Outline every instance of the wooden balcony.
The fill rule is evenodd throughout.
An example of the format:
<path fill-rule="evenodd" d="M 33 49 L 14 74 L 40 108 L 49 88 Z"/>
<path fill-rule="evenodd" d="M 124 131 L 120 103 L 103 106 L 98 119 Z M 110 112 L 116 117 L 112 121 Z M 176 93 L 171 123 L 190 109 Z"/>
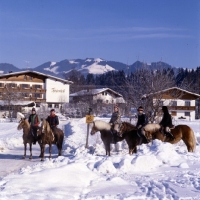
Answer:
<path fill-rule="evenodd" d="M 168 109 L 171 110 L 185 110 L 194 111 L 195 110 L 195 106 L 169 106 Z"/>
<path fill-rule="evenodd" d="M 40 89 L 26 88 L 21 88 L 17 87 L 15 88 L 9 88 L 9 91 L 12 92 L 28 93 L 46 93 L 46 90 L 44 89 Z M 8 90 L 5 88 L 0 88 L 0 92 L 5 92 Z"/>

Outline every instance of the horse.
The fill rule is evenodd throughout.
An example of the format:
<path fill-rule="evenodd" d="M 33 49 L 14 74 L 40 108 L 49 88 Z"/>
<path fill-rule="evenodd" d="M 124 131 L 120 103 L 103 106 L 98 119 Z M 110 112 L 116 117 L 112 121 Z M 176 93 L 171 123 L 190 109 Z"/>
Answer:
<path fill-rule="evenodd" d="M 40 129 L 40 134 L 41 140 L 40 144 L 41 150 L 41 161 L 45 160 L 44 159 L 45 145 L 48 144 L 49 146 L 49 159 L 51 158 L 52 146 L 52 144 L 56 144 L 58 149 L 58 156 L 61 156 L 62 150 L 62 145 L 64 137 L 64 133 L 61 129 L 57 128 L 54 129 L 54 131 L 52 131 L 48 122 L 49 121 L 43 120 Z"/>
<path fill-rule="evenodd" d="M 25 159 L 26 158 L 26 154 L 27 144 L 28 142 L 30 149 L 30 155 L 29 159 L 32 159 L 32 144 L 34 141 L 34 137 L 31 133 L 30 127 L 31 128 L 29 123 L 27 119 L 23 118 L 22 117 L 17 128 L 17 130 L 19 130 L 23 129 L 23 137 L 22 135 L 24 146 L 24 156 L 21 158 Z"/>
<path fill-rule="evenodd" d="M 129 147 L 129 154 L 137 153 L 137 146 L 142 144 L 146 144 L 150 142 L 149 141 L 145 136 L 141 134 L 139 135 L 137 127 L 127 122 L 122 122 L 122 123 L 119 127 L 119 135 L 120 137 L 124 137 Z"/>
<path fill-rule="evenodd" d="M 189 126 L 185 125 L 178 125 L 174 127 L 176 128 L 171 129 L 171 132 L 175 138 L 173 141 L 169 136 L 165 136 L 161 131 L 161 126 L 158 124 L 148 124 L 143 128 L 145 136 L 150 140 L 158 139 L 164 142 L 168 142 L 172 144 L 178 143 L 181 139 L 182 139 L 187 147 L 188 152 L 194 152 L 196 147 L 196 141 L 195 136 L 193 131 Z"/>
<path fill-rule="evenodd" d="M 111 132 L 111 126 L 110 124 L 100 120 L 95 120 L 97 121 L 93 121 L 93 125 L 90 134 L 93 135 L 97 132 L 99 131 L 101 134 L 101 138 L 105 146 L 106 154 L 106 155 L 110 156 L 110 144 L 112 144 L 112 138 L 113 136 Z M 135 127 L 132 127 L 132 129 L 130 129 L 125 133 L 120 136 L 116 136 L 116 142 L 117 142 L 121 141 L 125 139 L 129 147 L 129 154 L 132 154 L 133 150 L 133 148 L 135 141 L 134 141 L 137 136 L 135 137 L 132 135 L 137 135 L 137 131 L 136 131 Z M 118 127 L 120 129 L 124 122 Z"/>

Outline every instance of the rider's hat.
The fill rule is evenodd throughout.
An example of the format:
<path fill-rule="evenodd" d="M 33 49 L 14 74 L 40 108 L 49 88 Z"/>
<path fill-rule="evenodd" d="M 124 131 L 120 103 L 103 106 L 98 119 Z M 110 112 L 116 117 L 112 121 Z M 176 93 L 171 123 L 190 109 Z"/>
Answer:
<path fill-rule="evenodd" d="M 33 106 L 32 111 L 36 111 L 34 107 Z"/>
<path fill-rule="evenodd" d="M 139 108 L 138 106 L 138 111 L 143 111 L 144 110 L 142 106 L 140 106 Z"/>
<path fill-rule="evenodd" d="M 162 111 L 164 112 L 168 112 L 168 110 L 167 106 L 162 106 Z"/>
<path fill-rule="evenodd" d="M 117 109 L 119 108 L 117 103 L 116 105 L 115 103 L 114 108 L 118 108 Z"/>
<path fill-rule="evenodd" d="M 55 112 L 55 109 L 51 109 L 50 112 Z"/>

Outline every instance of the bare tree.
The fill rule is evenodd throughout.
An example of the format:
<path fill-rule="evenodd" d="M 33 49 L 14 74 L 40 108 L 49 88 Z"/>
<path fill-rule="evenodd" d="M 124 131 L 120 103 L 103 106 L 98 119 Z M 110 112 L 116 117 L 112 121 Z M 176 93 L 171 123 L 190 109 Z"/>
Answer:
<path fill-rule="evenodd" d="M 16 102 L 17 102 L 23 99 L 24 97 L 23 98 L 23 93 L 22 93 L 18 91 L 16 91 L 16 89 L 12 87 L 12 84 L 6 84 L 2 93 L 2 98 L 1 98 L 4 102 L 4 104 L 8 106 L 9 117 L 12 122 L 12 116 L 11 114 L 12 106 L 15 106 Z"/>
<path fill-rule="evenodd" d="M 171 87 L 175 86 L 175 79 L 172 70 L 148 70 L 150 69 L 144 67 L 135 71 L 135 72 L 127 76 L 125 80 L 124 85 L 118 86 L 116 85 L 126 101 L 127 105 L 127 108 L 134 107 L 136 108 L 140 106 L 143 106 L 149 118 L 149 120 L 153 121 L 159 109 L 162 104 L 162 95 L 158 92 Z"/>

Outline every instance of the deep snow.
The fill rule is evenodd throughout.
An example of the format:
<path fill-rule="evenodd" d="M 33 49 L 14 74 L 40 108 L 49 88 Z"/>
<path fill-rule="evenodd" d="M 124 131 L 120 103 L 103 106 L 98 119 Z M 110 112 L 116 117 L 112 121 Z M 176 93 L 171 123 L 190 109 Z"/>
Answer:
<path fill-rule="evenodd" d="M 22 131 L 16 131 L 17 123 L 0 123 L 1 128 L 0 133 L 0 173 L 0 199 L 34 199 L 49 199 L 87 199 L 91 200 L 106 199 L 118 199 L 122 200 L 143 199 L 151 200 L 164 199 L 200 199 L 200 147 L 198 144 L 195 153 L 188 153 L 186 147 L 183 142 L 173 145 L 156 140 L 152 144 L 142 145 L 138 148 L 138 153 L 130 156 L 128 153 L 127 145 L 124 141 L 116 145 L 112 145 L 112 151 L 110 157 L 105 156 L 105 150 L 98 132 L 93 136 L 89 136 L 89 148 L 85 150 L 86 130 L 87 126 L 84 119 L 73 119 L 66 121 L 62 121 L 60 126 L 65 132 L 65 137 L 63 145 L 63 156 L 57 158 L 57 150 L 55 146 L 53 148 L 53 159 L 49 160 L 47 152 L 45 162 L 40 162 L 38 157 L 39 153 L 39 145 L 33 145 L 33 160 L 22 160 L 23 151 L 22 138 Z M 177 120 L 175 124 L 186 124 L 192 127 L 196 136 L 200 137 L 200 121 L 184 121 Z M 110 119 L 102 118 L 102 120 L 108 121 Z M 30 152 L 27 152 L 28 157 Z"/>

